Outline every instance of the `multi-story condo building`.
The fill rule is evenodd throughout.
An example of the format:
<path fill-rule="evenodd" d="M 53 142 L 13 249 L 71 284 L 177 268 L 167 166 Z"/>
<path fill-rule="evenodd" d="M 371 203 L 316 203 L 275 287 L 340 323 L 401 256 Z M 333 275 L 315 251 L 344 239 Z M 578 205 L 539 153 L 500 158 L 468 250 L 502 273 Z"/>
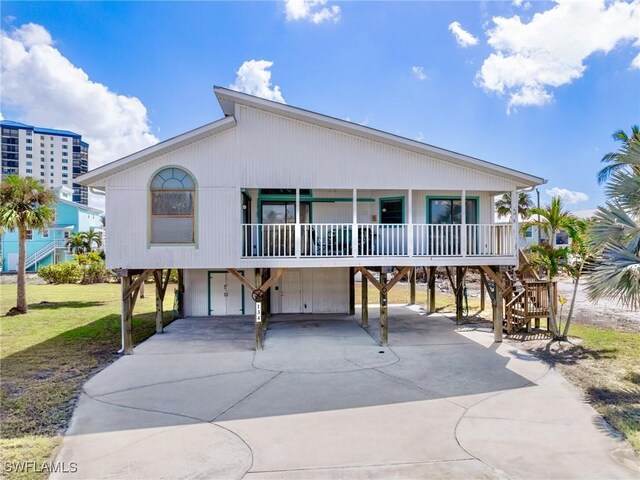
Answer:
<path fill-rule="evenodd" d="M 0 123 L 1 129 L 1 171 L 2 177 L 13 174 L 24 176 L 31 176 L 38 179 L 46 186 L 51 188 L 68 187 L 73 189 L 73 201 L 87 206 L 88 200 L 87 187 L 81 185 L 74 182 L 75 178 L 88 171 L 88 144 L 82 141 L 81 135 L 70 131 L 45 128 L 3 119 Z"/>

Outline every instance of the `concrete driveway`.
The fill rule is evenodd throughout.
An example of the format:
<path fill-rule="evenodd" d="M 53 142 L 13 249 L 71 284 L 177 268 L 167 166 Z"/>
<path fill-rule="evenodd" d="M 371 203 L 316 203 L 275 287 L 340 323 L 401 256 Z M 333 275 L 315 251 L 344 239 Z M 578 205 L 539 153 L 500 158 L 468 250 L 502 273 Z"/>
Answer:
<path fill-rule="evenodd" d="M 264 351 L 254 353 L 252 318 L 193 318 L 178 321 L 136 348 L 135 355 L 121 358 L 86 383 L 57 460 L 77 463 L 77 474 L 55 475 L 51 478 L 115 478 L 120 479 L 201 478 L 294 479 L 305 478 L 527 478 L 640 478 L 640 466 L 630 447 L 613 434 L 599 416 L 560 375 L 532 357 L 507 345 L 493 346 L 491 333 L 479 326 L 456 327 L 452 320 L 397 306 L 390 311 L 390 347 L 382 348 L 377 345 L 377 321 L 367 330 L 360 328 L 355 317 L 280 317 L 269 326 Z"/>

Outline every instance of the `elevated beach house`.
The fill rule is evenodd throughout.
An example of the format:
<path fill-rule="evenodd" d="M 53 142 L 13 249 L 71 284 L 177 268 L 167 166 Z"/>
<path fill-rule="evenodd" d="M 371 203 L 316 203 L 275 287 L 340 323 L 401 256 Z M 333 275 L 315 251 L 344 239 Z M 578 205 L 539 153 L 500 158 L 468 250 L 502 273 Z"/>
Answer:
<path fill-rule="evenodd" d="M 106 192 L 108 268 L 116 269 L 122 278 L 124 349 L 131 353 L 130 325 L 131 311 L 142 279 L 155 274 L 159 297 L 164 297 L 168 269 L 177 269 L 180 276 L 179 311 L 186 316 L 256 315 L 256 345 L 260 345 L 266 314 L 303 313 L 354 313 L 354 274 L 358 273 L 381 294 L 383 306 L 388 292 L 402 276 L 412 277 L 416 267 L 484 268 L 488 275 L 518 265 L 517 222 L 495 225 L 494 196 L 508 192 L 517 199 L 517 191 L 545 183 L 539 177 L 395 135 L 295 107 L 216 87 L 215 93 L 224 113 L 224 118 L 88 172 L 78 182 Z M 381 342 L 387 342 L 387 311 L 382 314 Z M 386 272 L 395 267 L 399 273 L 386 283 Z M 159 301 L 158 331 L 162 330 Z M 366 298 L 363 307 L 363 322 L 366 317 Z"/>
<path fill-rule="evenodd" d="M 57 199 L 55 210 L 55 224 L 48 229 L 42 230 L 27 230 L 26 253 L 26 271 L 36 272 L 38 267 L 74 259 L 67 245 L 67 240 L 72 233 L 87 231 L 92 228 L 102 232 L 102 211 L 73 201 L 74 190 L 66 186 L 62 186 L 54 189 Z M 13 272 L 17 271 L 19 243 L 18 234 L 16 230 L 6 232 L 0 236 L 0 244 L 2 256 L 2 272 Z"/>

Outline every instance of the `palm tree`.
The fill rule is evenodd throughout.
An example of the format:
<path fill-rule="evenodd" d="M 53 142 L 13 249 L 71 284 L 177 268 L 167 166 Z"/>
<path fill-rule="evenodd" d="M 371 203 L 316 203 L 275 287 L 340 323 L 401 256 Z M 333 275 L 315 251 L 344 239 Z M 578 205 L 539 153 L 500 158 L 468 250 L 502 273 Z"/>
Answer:
<path fill-rule="evenodd" d="M 594 222 L 590 229 L 590 244 L 598 253 L 596 259 L 592 262 L 590 271 L 587 277 L 587 294 L 594 301 L 604 297 L 617 299 L 624 305 L 634 309 L 640 308 L 640 137 L 634 137 L 621 146 L 615 157 L 617 162 L 621 167 L 608 178 L 605 191 L 609 199 L 604 207 L 599 207 L 594 217 Z"/>
<path fill-rule="evenodd" d="M 56 198 L 53 192 L 47 189 L 38 181 L 31 177 L 20 177 L 16 175 L 8 175 L 0 184 L 0 226 L 4 229 L 18 231 L 19 245 L 16 307 L 10 311 L 21 314 L 27 313 L 26 286 L 26 238 L 27 230 L 42 229 L 48 228 L 54 223 Z"/>
<path fill-rule="evenodd" d="M 530 213 L 530 208 L 534 205 L 529 195 L 525 192 L 519 192 L 518 197 L 518 213 L 521 218 L 525 219 L 529 217 Z M 511 208 L 511 193 L 505 193 L 495 203 L 497 213 L 501 217 L 511 216 L 512 211 Z"/>
<path fill-rule="evenodd" d="M 88 232 L 81 232 L 80 234 L 83 240 L 86 252 L 91 252 L 93 248 L 92 248 L 94 243 L 98 249 L 102 246 L 102 236 L 100 232 L 95 230 L 94 228 L 90 228 Z"/>
<path fill-rule="evenodd" d="M 613 173 L 623 170 L 627 170 L 628 165 L 621 157 L 621 151 L 606 154 L 602 157 L 601 162 L 610 164 L 600 170 L 597 175 L 597 179 L 599 184 L 605 183 Z M 622 142 L 623 146 L 627 145 L 631 142 L 640 142 L 640 128 L 637 124 L 631 127 L 631 136 L 628 136 L 624 130 L 618 130 L 612 134 L 612 138 L 617 141 Z M 630 167 L 636 174 L 640 174 L 640 166 Z"/>
<path fill-rule="evenodd" d="M 79 233 L 73 233 L 67 238 L 66 245 L 71 253 L 80 254 L 84 253 L 86 247 L 85 240 L 82 233 L 78 232 Z"/>
<path fill-rule="evenodd" d="M 565 263 L 569 251 L 569 247 L 554 248 L 556 233 L 560 231 L 566 231 L 572 240 L 578 240 L 581 229 L 582 221 L 569 212 L 563 209 L 562 202 L 559 197 L 554 197 L 549 205 L 544 208 L 535 207 L 528 210 L 533 219 L 524 222 L 521 228 L 523 232 L 534 225 L 547 235 L 550 240 L 549 245 L 533 245 L 532 248 L 534 264 L 542 266 L 546 272 L 547 280 L 547 288 L 549 307 L 549 319 L 554 338 L 560 340 L 566 339 L 566 333 L 560 332 L 556 321 L 552 288 L 553 277 L 558 274 L 561 267 Z"/>

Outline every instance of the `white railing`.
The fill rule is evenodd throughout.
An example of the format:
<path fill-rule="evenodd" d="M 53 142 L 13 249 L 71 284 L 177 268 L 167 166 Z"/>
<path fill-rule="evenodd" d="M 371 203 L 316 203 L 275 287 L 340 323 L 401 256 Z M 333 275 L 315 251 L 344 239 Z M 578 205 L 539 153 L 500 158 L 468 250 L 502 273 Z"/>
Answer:
<path fill-rule="evenodd" d="M 405 224 L 358 224 L 358 256 L 404 256 L 408 255 L 408 226 Z"/>
<path fill-rule="evenodd" d="M 472 256 L 512 256 L 516 254 L 515 245 L 515 240 L 512 225 L 478 224 L 466 225 L 467 235 L 467 255 Z"/>
<path fill-rule="evenodd" d="M 414 256 L 460 256 L 462 248 L 460 235 L 461 229 L 461 225 L 457 224 L 416 224 L 414 227 L 414 247 L 413 252 Z"/>
<path fill-rule="evenodd" d="M 348 256 L 352 256 L 352 224 L 336 223 L 318 223 L 316 224 L 301 224 L 302 245 L 301 246 L 301 255 L 307 257 L 325 257 Z"/>
<path fill-rule="evenodd" d="M 243 242 L 242 257 L 291 257 L 295 256 L 295 224 L 243 224 Z"/>
<path fill-rule="evenodd" d="M 357 246 L 356 257 L 410 256 L 449 257 L 472 256 L 514 256 L 516 252 L 512 225 L 482 224 L 469 224 L 464 227 L 465 234 L 463 239 L 463 225 L 457 224 L 413 224 L 412 252 L 409 251 L 409 224 L 357 224 Z M 318 224 L 243 224 L 242 229 L 242 256 L 246 258 L 251 257 L 273 258 L 282 257 L 353 257 L 353 223 L 320 223 Z M 296 245 L 296 231 L 300 237 L 299 245 Z"/>
<path fill-rule="evenodd" d="M 41 261 L 53 253 L 55 248 L 55 242 L 49 242 L 26 258 L 25 263 L 25 268 L 27 269 L 33 265 Z"/>

